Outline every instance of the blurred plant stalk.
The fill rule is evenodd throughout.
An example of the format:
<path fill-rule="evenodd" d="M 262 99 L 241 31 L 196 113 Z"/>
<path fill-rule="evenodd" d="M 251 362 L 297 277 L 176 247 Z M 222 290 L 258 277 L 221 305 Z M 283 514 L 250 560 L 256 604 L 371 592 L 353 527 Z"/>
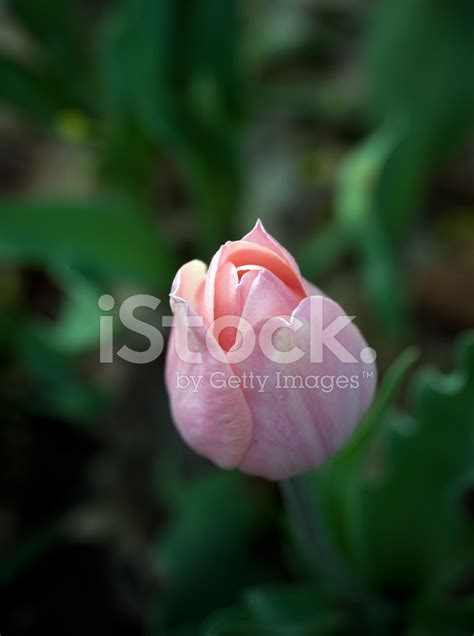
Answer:
<path fill-rule="evenodd" d="M 362 589 L 360 584 L 354 580 L 347 567 L 331 540 L 321 507 L 314 491 L 310 491 L 304 475 L 294 477 L 280 481 L 279 484 L 283 499 L 295 537 L 308 561 L 311 569 L 316 576 L 323 576 L 328 582 L 332 582 L 339 591 L 353 600 L 361 599 Z"/>

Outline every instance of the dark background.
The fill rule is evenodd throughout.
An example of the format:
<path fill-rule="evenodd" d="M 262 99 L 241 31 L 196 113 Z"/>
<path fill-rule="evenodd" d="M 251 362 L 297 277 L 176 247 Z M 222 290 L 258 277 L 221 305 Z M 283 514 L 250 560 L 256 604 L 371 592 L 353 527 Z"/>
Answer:
<path fill-rule="evenodd" d="M 32 634 L 110 634 L 184 636 L 300 636 L 352 634 L 462 635 L 474 632 L 474 337 L 474 153 L 474 4 L 469 0 L 243 0 L 33 0 L 5 0 L 0 3 L 0 627 L 1 636 Z M 163 382 L 163 356 L 149 365 L 99 364 L 99 295 L 114 295 L 115 345 L 147 346 L 143 338 L 119 327 L 117 306 L 129 294 L 149 292 L 164 300 L 156 313 L 145 309 L 142 316 L 158 324 L 176 268 L 192 257 L 208 261 L 223 241 L 241 237 L 258 218 L 296 257 L 304 274 L 352 314 L 377 355 L 381 381 L 376 401 L 350 450 L 307 478 L 314 496 L 318 493 L 330 540 L 347 566 L 348 586 L 360 591 L 349 595 L 322 564 L 314 563 L 291 532 L 276 484 L 216 469 L 187 450 L 171 423 Z"/>

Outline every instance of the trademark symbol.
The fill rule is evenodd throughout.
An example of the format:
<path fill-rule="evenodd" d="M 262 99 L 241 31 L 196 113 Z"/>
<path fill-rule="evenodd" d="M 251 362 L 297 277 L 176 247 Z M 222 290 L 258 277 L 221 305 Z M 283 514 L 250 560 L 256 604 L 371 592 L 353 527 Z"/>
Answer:
<path fill-rule="evenodd" d="M 367 379 L 368 378 L 373 378 L 374 374 L 374 372 L 373 371 L 369 371 L 363 370 L 362 373 L 362 377 Z"/>

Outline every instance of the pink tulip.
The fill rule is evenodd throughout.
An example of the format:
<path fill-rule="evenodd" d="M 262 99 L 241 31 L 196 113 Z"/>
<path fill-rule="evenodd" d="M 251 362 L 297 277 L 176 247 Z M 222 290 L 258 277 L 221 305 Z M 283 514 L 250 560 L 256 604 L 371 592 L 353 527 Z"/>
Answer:
<path fill-rule="evenodd" d="M 197 452 L 223 468 L 238 468 L 247 473 L 275 480 L 289 477 L 312 469 L 336 453 L 343 445 L 372 400 L 376 379 L 373 350 L 369 349 L 359 331 L 340 306 L 303 278 L 293 257 L 267 232 L 260 221 L 242 240 L 228 242 L 215 254 L 208 269 L 202 261 L 193 260 L 181 267 L 174 280 L 170 297 L 175 320 L 168 346 L 166 380 L 173 418 L 184 440 Z M 235 316 L 232 325 L 221 330 L 219 322 L 225 316 Z M 322 345 L 318 347 L 318 329 L 323 330 Z M 201 326 L 192 325 L 193 320 L 198 321 L 202 315 Z M 316 335 L 315 351 L 310 344 Z M 274 333 L 268 337 L 269 326 Z"/>

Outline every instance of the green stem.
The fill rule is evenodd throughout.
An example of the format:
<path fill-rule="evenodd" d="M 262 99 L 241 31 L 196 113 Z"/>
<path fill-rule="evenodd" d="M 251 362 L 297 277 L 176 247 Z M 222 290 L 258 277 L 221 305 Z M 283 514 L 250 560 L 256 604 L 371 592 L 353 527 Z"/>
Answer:
<path fill-rule="evenodd" d="M 393 607 L 375 595 L 352 573 L 338 551 L 332 543 L 318 497 L 315 489 L 310 490 L 304 475 L 280 481 L 280 487 L 288 513 L 304 555 L 316 576 L 322 578 L 336 589 L 338 594 L 360 607 L 365 609 L 371 623 L 377 627 L 378 633 L 382 634 L 394 615 Z"/>
<path fill-rule="evenodd" d="M 334 584 L 338 590 L 354 600 L 359 600 L 363 594 L 361 586 L 353 579 L 340 555 L 334 547 L 329 536 L 323 514 L 315 493 L 310 492 L 304 476 L 300 476 L 281 481 L 280 486 L 283 497 L 298 540 L 313 571 L 323 576 Z"/>

